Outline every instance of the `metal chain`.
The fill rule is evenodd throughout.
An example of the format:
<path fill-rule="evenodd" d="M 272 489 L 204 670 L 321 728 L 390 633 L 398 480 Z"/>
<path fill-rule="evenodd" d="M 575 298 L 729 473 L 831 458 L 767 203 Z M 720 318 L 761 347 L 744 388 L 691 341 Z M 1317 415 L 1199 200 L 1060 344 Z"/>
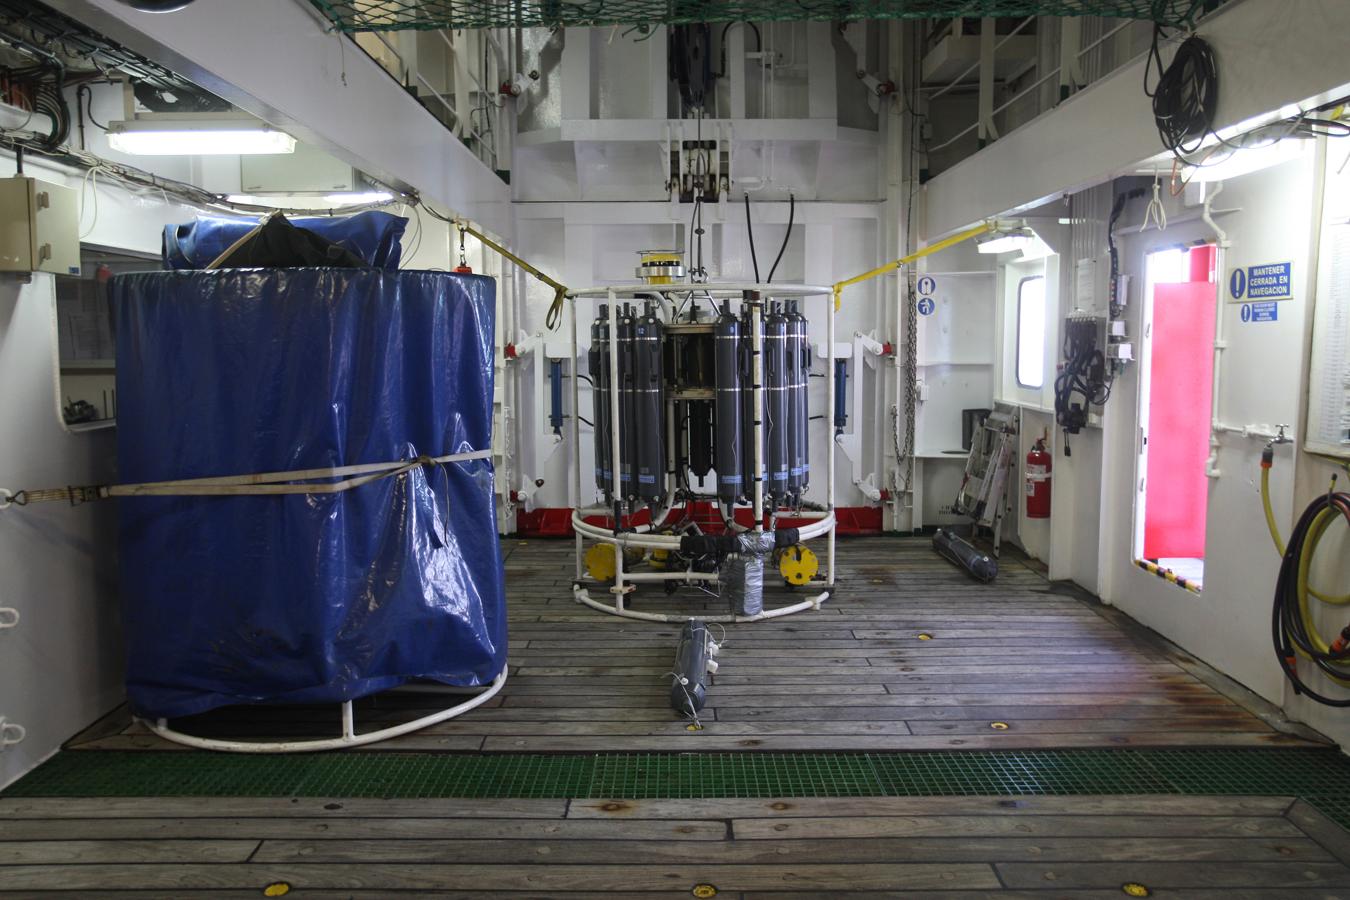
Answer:
<path fill-rule="evenodd" d="M 909 493 L 912 489 L 914 470 L 914 455 L 917 397 L 917 329 L 918 325 L 913 268 L 908 268 L 905 273 L 905 280 L 902 286 L 906 297 L 906 352 L 904 366 L 906 385 L 905 410 L 905 435 L 898 465 L 902 464 L 902 490 Z"/>

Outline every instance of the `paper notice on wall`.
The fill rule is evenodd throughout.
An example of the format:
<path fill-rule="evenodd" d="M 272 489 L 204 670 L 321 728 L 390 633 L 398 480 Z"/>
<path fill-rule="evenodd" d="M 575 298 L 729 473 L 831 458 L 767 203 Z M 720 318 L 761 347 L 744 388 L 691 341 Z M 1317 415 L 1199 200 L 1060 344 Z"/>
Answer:
<path fill-rule="evenodd" d="M 1350 223 L 1328 224 L 1324 238 L 1322 255 L 1324 276 L 1318 294 L 1314 326 L 1306 446 L 1310 450 L 1350 458 Z"/>

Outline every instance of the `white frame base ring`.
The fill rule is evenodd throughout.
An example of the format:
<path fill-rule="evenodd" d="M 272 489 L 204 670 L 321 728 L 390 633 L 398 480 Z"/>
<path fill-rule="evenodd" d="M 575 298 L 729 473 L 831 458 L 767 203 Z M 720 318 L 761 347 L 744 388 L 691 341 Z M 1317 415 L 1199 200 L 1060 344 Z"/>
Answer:
<path fill-rule="evenodd" d="M 605 604 L 591 597 L 588 589 L 579 583 L 573 583 L 573 598 L 579 603 L 606 613 L 632 619 L 668 623 L 682 623 L 695 620 L 723 624 L 748 623 L 766 619 L 785 616 L 810 609 L 818 611 L 831 594 L 831 590 L 827 589 L 816 595 L 786 606 L 765 610 L 753 616 L 726 614 L 717 615 L 697 614 L 670 614 L 642 612 L 631 610 L 623 606 L 620 597 L 616 594 L 614 604 Z"/>
<path fill-rule="evenodd" d="M 352 748 L 405 735 L 456 717 L 484 704 L 501 690 L 507 680 L 507 669 L 505 669 L 480 693 L 457 705 L 403 724 L 361 734 L 356 734 L 352 701 L 342 703 L 343 735 L 337 738 L 268 742 L 212 739 L 185 734 L 169 727 L 164 719 L 153 721 L 138 718 L 157 736 L 192 748 L 239 753 L 270 754 L 312 752 Z M 466 689 L 445 686 L 443 693 L 460 693 Z M 418 686 L 420 690 L 435 691 L 435 686 Z"/>

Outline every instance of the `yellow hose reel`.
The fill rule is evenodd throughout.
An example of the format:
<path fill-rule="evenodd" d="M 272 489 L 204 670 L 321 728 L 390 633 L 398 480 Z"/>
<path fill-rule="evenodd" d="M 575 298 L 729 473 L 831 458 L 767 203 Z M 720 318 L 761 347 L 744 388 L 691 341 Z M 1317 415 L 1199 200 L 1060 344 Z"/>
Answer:
<path fill-rule="evenodd" d="M 819 561 L 816 555 L 808 548 L 801 544 L 797 544 L 782 551 L 778 559 L 779 572 L 788 584 L 798 586 L 804 585 L 811 581 L 819 571 Z"/>

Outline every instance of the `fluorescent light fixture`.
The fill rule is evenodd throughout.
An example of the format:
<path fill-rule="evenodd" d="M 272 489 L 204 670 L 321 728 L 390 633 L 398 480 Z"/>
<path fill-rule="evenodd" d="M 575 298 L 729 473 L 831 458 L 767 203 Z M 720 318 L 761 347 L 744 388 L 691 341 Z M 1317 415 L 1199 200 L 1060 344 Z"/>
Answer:
<path fill-rule="evenodd" d="M 1239 149 L 1217 162 L 1208 165 L 1188 166 L 1182 172 L 1183 181 L 1210 182 L 1227 180 L 1256 172 L 1294 159 L 1303 154 L 1308 142 L 1299 138 L 1290 137 L 1256 147 Z"/>
<path fill-rule="evenodd" d="M 1025 250 L 1031 247 L 1036 238 L 1029 228 L 1023 227 L 1018 227 L 1005 232 L 999 232 L 977 238 L 977 251 L 982 254 L 999 254 Z"/>
<path fill-rule="evenodd" d="M 271 128 L 264 123 L 245 120 L 132 120 L 109 122 L 107 133 L 109 144 L 115 150 L 132 155 L 220 155 L 285 154 L 294 152 L 295 140 L 289 134 Z"/>
<path fill-rule="evenodd" d="M 236 204 L 246 205 L 277 207 L 284 205 L 279 197 L 248 194 L 229 194 L 226 198 L 228 202 Z"/>
<path fill-rule="evenodd" d="M 343 205 L 361 205 L 383 203 L 393 200 L 393 194 L 387 191 L 368 191 L 362 192 L 336 193 L 325 195 L 323 199 L 327 202 Z"/>

